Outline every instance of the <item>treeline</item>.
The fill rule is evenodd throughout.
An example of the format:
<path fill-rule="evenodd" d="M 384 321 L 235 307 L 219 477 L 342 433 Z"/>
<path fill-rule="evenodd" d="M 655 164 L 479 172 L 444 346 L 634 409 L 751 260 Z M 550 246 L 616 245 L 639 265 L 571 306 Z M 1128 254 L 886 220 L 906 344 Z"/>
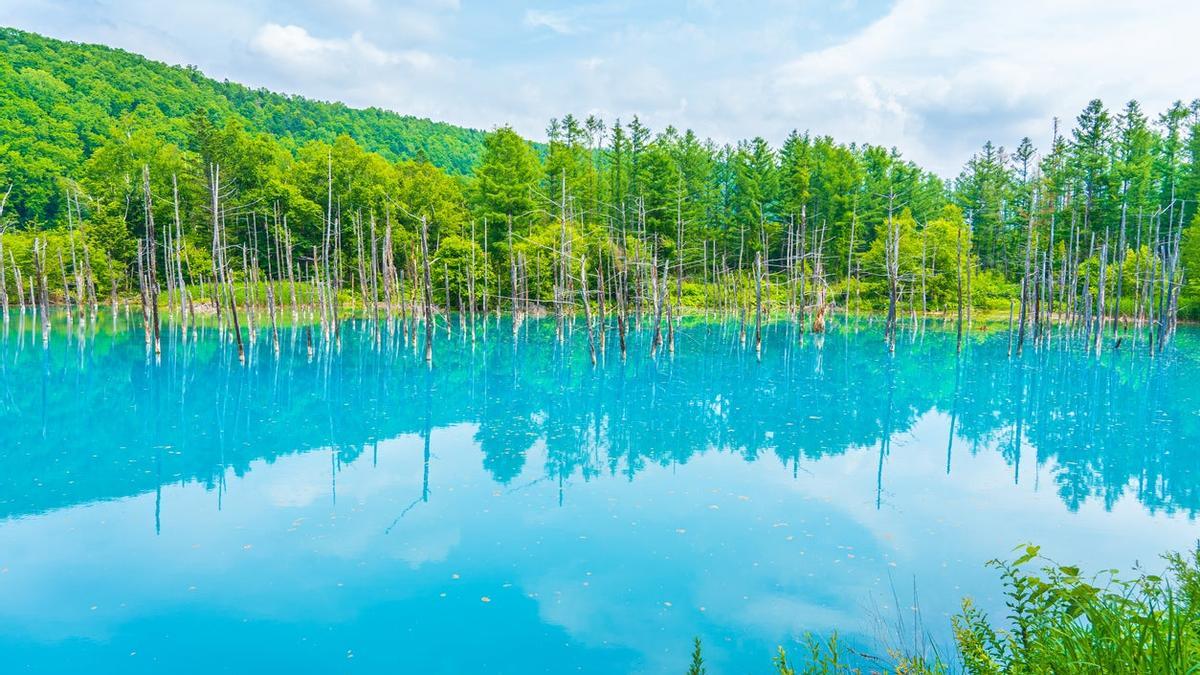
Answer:
<path fill-rule="evenodd" d="M 332 143 L 310 141 L 293 149 L 269 134 L 251 132 L 239 118 L 225 121 L 205 110 L 188 117 L 180 144 L 150 126 L 114 131 L 82 164 L 77 174 L 56 181 L 64 207 L 60 218 L 50 223 L 9 218 L 7 285 L 14 295 L 18 279 L 37 276 L 34 240 L 44 239 L 51 272 L 61 252 L 71 270 L 87 244 L 98 294 L 137 290 L 138 247 L 158 250 L 157 269 L 167 269 L 165 236 L 176 237 L 186 281 L 214 278 L 213 257 L 221 254 L 235 280 L 282 243 L 294 256 L 295 265 L 277 267 L 271 278 L 285 278 L 289 270 L 310 281 L 312 261 L 330 256 L 329 276 L 361 290 L 356 268 L 372 250 L 357 239 L 366 236 L 379 247 L 386 236 L 397 269 L 407 269 L 418 255 L 420 222 L 427 224 L 433 299 L 440 306 L 461 307 L 477 279 L 477 303 L 540 305 L 577 303 L 578 270 L 563 261 L 585 259 L 611 267 L 618 258 L 627 266 L 638 307 L 654 304 L 646 287 L 653 275 L 672 278 L 676 303 L 695 306 L 742 302 L 717 286 L 741 279 L 740 294 L 749 293 L 748 272 L 760 258 L 766 275 L 785 272 L 813 292 L 854 271 L 854 301 L 877 299 L 883 292 L 886 254 L 879 231 L 889 221 L 911 237 L 902 248 L 906 263 L 924 247 L 929 307 L 945 307 L 952 297 L 956 247 L 963 241 L 969 266 L 969 232 L 941 180 L 884 148 L 851 146 L 795 133 L 778 153 L 761 139 L 723 147 L 671 128 L 655 135 L 635 119 L 627 125 L 566 117 L 551 124 L 550 143 L 539 148 L 504 126 L 486 135 L 478 164 L 470 176 L 456 176 L 424 160 L 390 161 L 343 134 Z M 48 274 L 50 291 L 60 293 L 73 274 Z M 1006 296 L 1000 281 L 992 289 L 977 283 L 979 298 Z M 151 220 L 161 224 L 153 247 L 147 239 Z M 768 300 L 790 303 L 768 288 Z M 220 251 L 213 247 L 215 228 L 220 228 Z"/>
<path fill-rule="evenodd" d="M 178 147 L 190 147 L 190 115 L 202 109 L 214 120 L 238 120 L 249 132 L 268 133 L 292 152 L 308 140 L 332 141 L 344 133 L 390 161 L 421 157 L 454 174 L 468 173 L 478 158 L 483 132 L 372 108 L 355 110 L 339 103 L 327 103 L 209 79 L 194 67 L 171 67 L 119 49 L 57 40 L 10 28 L 0 28 L 0 185 L 14 185 L 9 211 L 31 226 L 53 226 L 66 219 L 66 194 L 61 185 L 64 178 L 78 178 L 85 163 L 114 136 L 143 129 Z"/>
<path fill-rule="evenodd" d="M 1094 333 L 1129 322 L 1156 325 L 1162 336 L 1176 315 L 1200 315 L 1200 238 L 1195 220 L 1200 183 L 1200 104 L 1177 104 L 1152 120 L 1132 102 L 1115 115 L 1094 100 L 1071 129 L 1055 130 L 1045 151 L 1023 138 L 1013 153 L 988 143 L 953 181 L 945 181 L 888 149 L 794 131 L 777 149 L 760 138 L 723 146 L 671 127 L 656 133 L 639 122 L 568 116 L 550 122 L 546 145 L 533 145 L 505 126 L 482 136 L 476 159 L 436 158 L 419 148 L 410 159 L 394 149 L 384 152 L 367 110 L 331 122 L 341 108 L 209 83 L 230 95 L 202 97 L 199 73 L 162 66 L 123 52 L 56 42 L 6 29 L 2 123 L 13 129 L 0 147 L 0 191 L 11 187 L 5 219 L 7 269 L 0 286 L 21 297 L 18 280 L 44 276 L 52 294 L 134 292 L 147 270 L 174 270 L 151 286 L 272 279 L 326 283 L 322 309 L 348 297 L 367 305 L 426 292 L 441 309 L 582 306 L 581 289 L 594 299 L 627 300 L 642 312 L 708 306 L 746 312 L 752 303 L 815 318 L 831 306 L 887 308 L 893 324 L 898 313 L 1019 307 L 1021 331 L 1064 317 Z M 82 65 L 73 56 L 104 54 L 88 82 L 103 80 L 115 94 L 80 102 Z"/>
<path fill-rule="evenodd" d="M 485 136 L 478 165 L 470 176 L 455 176 L 421 159 L 392 162 L 343 135 L 331 143 L 311 141 L 294 148 L 268 134 L 251 132 L 238 117 L 224 122 L 206 110 L 186 118 L 180 144 L 151 125 L 112 131 L 71 176 L 54 181 L 64 209 L 54 222 L 22 219 L 14 205 L 19 186 L 14 181 L 7 211 L 10 255 L 29 278 L 34 233 L 48 232 L 52 254 L 73 227 L 97 251 L 96 275 L 102 289 L 114 282 L 131 290 L 137 240 L 147 234 L 142 173 L 149 172 L 153 209 L 160 222 L 179 218 L 193 268 L 208 269 L 212 237 L 210 168 L 221 168 L 222 212 L 236 269 L 256 227 L 265 233 L 257 244 L 265 257 L 267 230 L 281 237 L 285 219 L 293 249 L 310 253 L 331 220 L 390 222 L 398 258 L 411 254 L 420 217 L 425 215 L 438 264 L 433 265 L 439 302 L 465 294 L 465 260 L 476 249 L 476 274 L 488 277 L 495 296 L 513 297 L 505 284 L 510 258 L 520 256 L 529 269 L 531 301 L 553 301 L 553 262 L 565 230 L 599 261 L 602 248 L 618 246 L 671 265 L 688 280 L 713 280 L 725 270 L 749 270 L 760 253 L 769 273 L 790 267 L 833 287 L 831 297 L 870 303 L 887 297 L 891 238 L 897 244 L 894 265 L 900 292 L 921 293 L 924 309 L 945 309 L 952 303 L 963 275 L 970 276 L 969 303 L 1002 308 L 1019 290 L 1025 259 L 1060 274 L 1068 263 L 1080 286 L 1108 238 L 1108 262 L 1120 264 L 1118 247 L 1130 261 L 1121 271 L 1128 290 L 1178 244 L 1186 267 L 1197 259 L 1195 237 L 1180 237 L 1194 218 L 1193 173 L 1188 153 L 1175 152 L 1176 164 L 1144 160 L 1135 179 L 1120 179 L 1128 164 L 1106 144 L 1107 159 L 1095 176 L 1078 170 L 1087 155 L 1080 144 L 1059 136 L 1052 153 L 1033 166 L 1028 143 L 1012 158 L 989 144 L 950 186 L 883 147 L 842 145 L 827 137 L 792 134 L 777 151 L 760 139 L 722 147 L 670 128 L 655 135 L 635 119 L 627 125 L 566 117 L 550 125 L 550 143 L 542 150 L 503 127 Z M 1147 126 L 1143 141 L 1154 161 L 1167 143 Z M 355 243 L 346 238 L 344 265 L 356 265 Z M 1196 292 L 1185 292 L 1183 310 L 1194 313 Z"/>
<path fill-rule="evenodd" d="M 1188 105 L 1178 102 L 1152 119 L 1136 101 L 1130 101 L 1118 112 L 1112 112 L 1096 99 L 1084 108 L 1069 131 L 1062 131 L 1056 119 L 1050 146 L 1040 152 L 1029 138 L 1022 139 L 1012 153 L 989 142 L 969 161 L 954 183 L 953 197 L 968 216 L 980 265 L 1001 271 L 1009 280 L 1037 277 L 1037 270 L 1060 270 L 1060 283 L 1078 283 L 1082 277 L 1094 289 L 1103 282 L 1110 301 L 1122 301 L 1122 291 L 1146 295 L 1144 274 L 1150 269 L 1174 268 L 1178 276 L 1167 280 L 1170 271 L 1162 272 L 1163 284 L 1182 287 L 1167 311 L 1178 311 L 1195 319 L 1200 313 L 1200 285 L 1194 277 L 1200 270 L 1200 231 L 1196 230 L 1197 200 L 1200 196 L 1200 99 Z"/>

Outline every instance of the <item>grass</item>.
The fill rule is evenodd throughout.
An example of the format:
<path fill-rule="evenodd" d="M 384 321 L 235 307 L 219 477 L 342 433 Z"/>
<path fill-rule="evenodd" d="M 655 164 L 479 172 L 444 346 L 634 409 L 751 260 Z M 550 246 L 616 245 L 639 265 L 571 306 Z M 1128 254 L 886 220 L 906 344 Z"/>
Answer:
<path fill-rule="evenodd" d="M 952 624 L 965 671 L 972 674 L 1026 673 L 1167 674 L 1200 673 L 1200 546 L 1185 554 L 1166 554 L 1167 574 L 1162 576 L 1142 572 L 1125 579 L 1118 570 L 1106 570 L 1086 578 L 1076 566 L 1060 565 L 1042 556 L 1037 546 L 1027 546 L 1016 560 L 991 562 L 1003 578 L 1008 612 L 1004 624 L 998 627 L 968 600 Z"/>
<path fill-rule="evenodd" d="M 865 670 L 850 663 L 851 652 L 838 642 L 836 633 L 827 639 L 806 636 L 804 653 L 795 659 L 781 647 L 772 662 L 778 675 L 859 675 L 863 673 L 892 673 L 896 675 L 932 675 L 964 672 L 969 675 L 1159 675 L 1200 675 L 1200 545 L 1187 552 L 1165 554 L 1166 573 L 1160 576 L 1137 569 L 1127 576 L 1112 568 L 1086 577 L 1078 567 L 1058 563 L 1042 555 L 1037 545 L 1020 546 L 1014 559 L 988 562 L 1002 577 L 1007 611 L 1000 620 L 985 614 L 968 597 L 952 621 L 958 663 L 948 664 L 935 657 L 890 653 L 883 657 L 868 656 L 866 660 L 880 665 Z M 697 638 L 693 655 L 693 668 L 702 661 L 701 646 Z"/>

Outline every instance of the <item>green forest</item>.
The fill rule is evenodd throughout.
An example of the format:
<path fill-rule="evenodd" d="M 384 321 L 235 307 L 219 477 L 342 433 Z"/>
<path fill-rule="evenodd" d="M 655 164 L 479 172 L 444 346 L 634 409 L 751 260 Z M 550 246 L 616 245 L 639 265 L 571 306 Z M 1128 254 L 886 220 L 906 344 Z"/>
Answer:
<path fill-rule="evenodd" d="M 989 524 L 1011 521 L 1035 533 L 1081 530 L 1054 543 L 1086 551 L 1110 535 L 1132 556 L 1152 542 L 1191 535 L 1196 513 L 1196 330 L 1184 330 L 1175 352 L 1163 352 L 1180 321 L 1200 321 L 1200 98 L 1153 109 L 1136 101 L 1082 100 L 1037 137 L 985 139 L 954 176 L 928 170 L 894 148 L 832 137 L 798 119 L 787 136 L 719 142 L 690 129 L 568 112 L 587 105 L 569 99 L 533 140 L 499 119 L 487 130 L 257 89 L 105 46 L 67 42 L 0 26 L 0 306 L 5 354 L 0 445 L 16 449 L 0 488 L 0 524 L 16 543 L 116 522 L 119 547 L 91 538 L 12 559 L 14 610 L 0 617 L 0 650 L 17 643 L 16 663 L 55 650 L 102 648 L 157 664 L 193 646 L 164 636 L 241 626 L 229 651 L 247 668 L 295 632 L 302 660 L 324 653 L 372 667 L 372 639 L 409 662 L 416 615 L 453 645 L 459 628 L 512 644 L 488 658 L 525 658 L 551 643 L 606 658 L 645 658 L 610 625 L 652 624 L 663 632 L 698 625 L 689 673 L 701 674 L 797 616 L 825 627 L 850 615 L 839 592 L 890 586 L 898 643 L 876 657 L 826 632 L 777 648 L 775 673 L 855 673 L 859 663 L 899 673 L 1200 673 L 1200 546 L 1165 556 L 1158 566 L 1088 574 L 1026 545 L 988 563 L 1000 582 L 948 618 L 951 651 L 939 652 L 920 618 L 916 572 L 941 574 L 996 543 Z M 214 560 L 220 596 L 203 587 L 184 605 L 176 582 L 194 578 L 173 560 Z M 596 574 L 596 589 L 562 599 L 557 587 L 631 561 L 647 585 Z M 148 560 L 166 586 L 126 589 L 105 570 L 138 570 Z M 747 583 L 710 591 L 712 571 L 757 569 Z M 911 631 L 892 571 L 913 574 Z M 541 589 L 568 613 L 598 617 L 595 633 L 538 601 Z M 238 538 L 223 537 L 201 498 L 215 491 L 215 507 Z M 749 466 L 761 457 L 791 472 L 791 484 Z M 271 535 L 308 517 L 317 535 Z M 609 593 L 634 620 L 583 597 Z M 615 550 L 562 567 L 563 552 Z M 756 511 L 721 510 L 709 492 Z M 646 349 L 649 360 L 626 368 L 627 351 Z M 171 546 L 206 541 L 199 559 Z M 154 532 L 122 523 L 152 513 Z M 848 329 L 825 345 L 826 321 Z M 670 519 L 637 525 L 653 510 Z"/>
<path fill-rule="evenodd" d="M 178 281 L 256 277 L 261 262 L 278 259 L 270 278 L 317 277 L 364 291 L 375 271 L 406 270 L 418 253 L 422 222 L 428 236 L 429 288 L 434 303 L 462 308 L 466 304 L 564 304 L 578 286 L 601 288 L 606 265 L 614 282 L 625 263 L 642 269 L 631 283 L 643 288 L 653 277 L 673 278 L 678 308 L 742 302 L 716 294 L 722 281 L 760 276 L 788 304 L 948 311 L 965 299 L 967 308 L 1007 311 L 1015 297 L 1032 304 L 1035 295 L 1053 312 L 1147 322 L 1167 316 L 1200 317 L 1200 101 L 1147 112 L 1135 100 L 1113 108 L 1092 100 L 1070 124 L 1047 120 L 1047 139 L 1014 139 L 1013 149 L 989 141 L 949 180 L 906 160 L 897 149 L 851 143 L 795 130 L 777 148 L 761 137 L 722 145 L 670 126 L 655 132 L 637 119 L 606 120 L 569 114 L 548 123 L 545 143 L 532 143 L 501 125 L 485 133 L 373 109 L 357 109 L 215 81 L 195 69 L 166 66 L 111 47 L 70 43 L 0 28 L 0 227 L 8 274 L 0 277 L 6 297 L 36 274 L 37 241 L 51 269 L 64 257 L 101 293 L 134 293 L 142 248 L 158 256 L 146 269 L 169 269 L 175 256 Z M 52 295 L 71 286 L 65 264 L 46 278 Z"/>
<path fill-rule="evenodd" d="M 52 224 L 66 216 L 62 180 L 81 178 L 84 165 L 100 150 L 121 136 L 150 132 L 163 142 L 189 151 L 196 148 L 194 117 L 198 113 L 222 125 L 236 121 L 249 133 L 266 135 L 291 154 L 310 140 L 333 142 L 340 135 L 349 135 L 365 148 L 391 161 L 423 158 L 455 175 L 469 172 L 478 158 L 483 132 L 396 114 L 375 108 L 360 110 L 210 79 L 193 67 L 171 67 L 119 49 L 61 41 L 10 28 L 0 28 L 0 176 L 14 187 L 9 207 L 30 224 Z"/>

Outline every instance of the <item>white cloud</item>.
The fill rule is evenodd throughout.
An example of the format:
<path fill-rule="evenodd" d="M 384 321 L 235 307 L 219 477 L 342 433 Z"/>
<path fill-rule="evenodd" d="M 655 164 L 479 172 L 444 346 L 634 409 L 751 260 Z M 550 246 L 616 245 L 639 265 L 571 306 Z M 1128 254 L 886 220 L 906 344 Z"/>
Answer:
<path fill-rule="evenodd" d="M 635 114 L 652 127 L 689 127 L 722 143 L 758 135 L 778 144 L 792 128 L 899 148 L 908 157 L 949 177 L 987 139 L 1010 147 L 1026 134 L 1046 148 L 1054 115 L 1067 126 L 1090 98 L 1101 97 L 1112 109 L 1135 97 L 1153 114 L 1175 99 L 1200 95 L 1192 65 L 1192 27 L 1200 23 L 1200 1 L 1176 0 L 1130 3 L 1107 0 L 899 0 L 882 10 L 874 3 L 848 2 L 841 10 L 818 4 L 744 0 L 735 9 L 707 0 L 688 0 L 684 7 L 666 11 L 654 3 L 603 2 L 538 9 L 451 0 L 353 0 L 353 7 L 215 0 L 216 7 L 192 5 L 147 12 L 153 0 L 111 0 L 105 5 L 83 5 L 66 0 L 10 0 L 0 3 L 0 22 L 68 39 L 103 42 L 177 63 L 193 63 L 212 76 L 358 106 L 378 106 L 484 129 L 509 122 L 521 133 L 541 138 L 547 119 L 572 111 L 627 119 Z M 571 40 L 544 39 L 569 34 Z"/>
<path fill-rule="evenodd" d="M 1111 108 L 1137 97 L 1152 111 L 1166 106 L 1172 99 L 1196 95 L 1188 33 L 1200 20 L 1200 4 L 1186 0 L 1163 0 L 1153 8 L 1138 3 L 1026 0 L 968 4 L 951 0 L 900 0 L 890 13 L 847 41 L 791 60 L 774 71 L 768 89 L 780 115 L 833 133 L 839 137 L 898 146 L 905 154 L 948 175 L 954 173 L 969 153 L 988 139 L 1011 146 L 1024 134 L 1047 146 L 1052 116 L 1071 118 L 1092 98 L 1101 97 Z"/>
<path fill-rule="evenodd" d="M 575 32 L 575 27 L 566 15 L 562 13 L 531 9 L 527 9 L 524 15 L 524 25 L 533 28 L 546 28 L 558 34 L 570 34 Z"/>
<path fill-rule="evenodd" d="M 310 75 L 331 70 L 357 70 L 364 67 L 406 66 L 413 69 L 430 69 L 436 65 L 437 59 L 429 53 L 418 50 L 388 51 L 377 46 L 356 32 L 348 39 L 325 39 L 314 37 L 305 28 L 294 25 L 283 26 L 275 23 L 267 23 L 260 27 L 249 43 L 251 48 L 258 53 L 280 64 L 300 70 Z"/>
<path fill-rule="evenodd" d="M 283 26 L 273 23 L 269 23 L 262 26 L 250 42 L 252 47 L 265 55 L 280 60 L 292 60 L 298 62 L 305 62 L 318 59 L 324 54 L 337 48 L 332 43 L 314 38 L 304 28 L 293 25 Z"/>

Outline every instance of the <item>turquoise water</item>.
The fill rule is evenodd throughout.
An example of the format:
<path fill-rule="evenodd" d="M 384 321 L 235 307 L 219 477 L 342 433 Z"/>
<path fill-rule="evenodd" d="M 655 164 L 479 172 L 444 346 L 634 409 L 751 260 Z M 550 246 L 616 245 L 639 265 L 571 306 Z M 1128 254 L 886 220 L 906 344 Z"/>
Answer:
<path fill-rule="evenodd" d="M 690 324 L 681 328 L 676 353 L 649 358 L 645 333 L 633 336 L 628 360 L 617 358 L 615 334 L 599 367 L 590 366 L 581 322 L 560 347 L 551 321 L 527 321 L 516 339 L 507 320 L 438 339 L 432 370 L 414 349 L 385 334 L 379 349 L 367 324 L 343 323 L 341 350 L 308 357 L 301 332 L 284 331 L 278 359 L 266 338 L 257 340 L 244 367 L 210 327 L 185 341 L 167 329 L 160 361 L 146 356 L 141 328 L 122 316 L 79 329 L 57 316 L 47 349 L 34 320 L 14 314 L 0 341 L 0 654 L 7 672 L 152 672 L 683 672 L 694 635 L 702 637 L 711 672 L 766 672 L 776 645 L 792 646 L 806 632 L 833 632 L 869 648 L 913 634 L 914 605 L 932 642 L 947 644 L 949 618 L 964 594 L 998 612 L 998 581 L 983 563 L 1025 541 L 1039 542 L 1052 557 L 1093 567 L 1156 565 L 1159 552 L 1187 547 L 1200 536 L 1200 335 L 1182 328 L 1171 352 L 1152 360 L 1129 344 L 1098 359 L 1058 343 L 1010 360 L 1003 331 L 977 334 L 957 356 L 952 332 L 904 333 L 892 358 L 872 326 L 799 342 L 783 324 L 768 329 L 761 360 L 738 344 L 731 326 Z"/>

